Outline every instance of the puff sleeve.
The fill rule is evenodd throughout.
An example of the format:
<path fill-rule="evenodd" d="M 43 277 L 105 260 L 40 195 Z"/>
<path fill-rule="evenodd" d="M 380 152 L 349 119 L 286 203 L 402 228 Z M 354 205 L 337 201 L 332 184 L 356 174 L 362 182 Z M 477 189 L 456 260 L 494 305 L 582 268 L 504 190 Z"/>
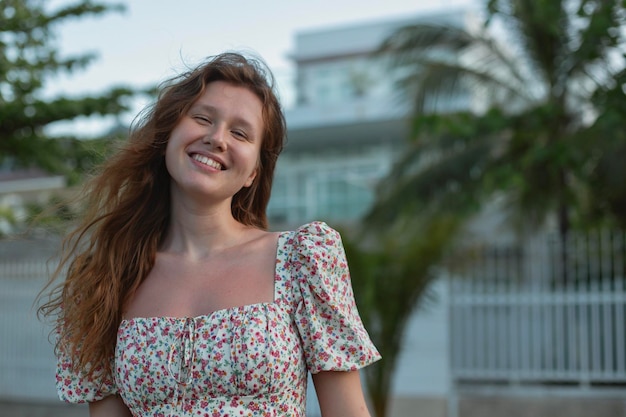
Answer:
<path fill-rule="evenodd" d="M 117 389 L 113 378 L 107 376 L 98 370 L 94 372 L 93 377 L 88 377 L 86 371 L 82 370 L 77 372 L 72 369 L 72 361 L 67 348 L 60 343 L 57 355 L 56 388 L 59 398 L 63 401 L 71 403 L 81 403 L 97 401 L 102 399 L 108 396 L 117 394 Z"/>
<path fill-rule="evenodd" d="M 293 263 L 295 281 L 300 290 L 299 300 L 295 312 L 295 319 L 303 344 L 304 354 L 308 369 L 312 374 L 324 371 L 347 371 L 359 369 L 376 361 L 381 358 L 362 323 L 355 302 L 345 253 L 339 233 L 322 222 L 313 222 L 301 227 L 296 231 L 294 241 L 295 251 Z"/>

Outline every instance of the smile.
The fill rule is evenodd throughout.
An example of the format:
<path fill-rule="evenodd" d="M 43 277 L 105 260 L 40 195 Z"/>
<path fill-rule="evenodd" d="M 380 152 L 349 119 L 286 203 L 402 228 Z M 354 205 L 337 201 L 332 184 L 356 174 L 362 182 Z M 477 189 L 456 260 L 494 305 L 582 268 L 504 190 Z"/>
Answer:
<path fill-rule="evenodd" d="M 223 166 L 218 162 L 210 158 L 203 155 L 197 154 L 193 154 L 192 157 L 195 160 L 203 164 L 216 169 L 218 170 L 222 170 Z"/>

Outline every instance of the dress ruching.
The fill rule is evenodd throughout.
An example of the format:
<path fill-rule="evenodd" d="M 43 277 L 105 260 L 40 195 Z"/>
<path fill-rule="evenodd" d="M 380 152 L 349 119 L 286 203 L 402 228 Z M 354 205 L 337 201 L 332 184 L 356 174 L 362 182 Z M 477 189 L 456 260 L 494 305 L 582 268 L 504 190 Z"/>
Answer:
<path fill-rule="evenodd" d="M 276 259 L 274 301 L 220 310 L 198 317 L 152 317 L 123 320 L 118 331 L 113 377 L 107 377 L 98 371 L 89 379 L 84 372 L 73 372 L 70 358 L 62 348 L 59 353 L 57 372 L 57 390 L 61 399 L 72 403 L 97 401 L 109 395 L 119 394 L 134 416 L 273 416 L 296 417 L 305 415 L 307 372 L 356 370 L 378 360 L 380 356 L 364 328 L 355 305 L 346 258 L 339 234 L 324 223 L 314 222 L 300 227 L 296 231 L 282 232 L 278 240 Z"/>

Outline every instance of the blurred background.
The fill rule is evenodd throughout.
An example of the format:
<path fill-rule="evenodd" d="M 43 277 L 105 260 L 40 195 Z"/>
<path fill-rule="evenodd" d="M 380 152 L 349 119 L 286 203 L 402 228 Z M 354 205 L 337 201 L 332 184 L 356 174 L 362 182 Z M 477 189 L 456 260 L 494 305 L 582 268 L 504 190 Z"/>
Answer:
<path fill-rule="evenodd" d="M 626 0 L 550 0 L 330 1 L 302 2 L 128 1 L 0 0 L 0 416 L 86 416 L 87 408 L 60 404 L 54 388 L 55 360 L 48 338 L 49 324 L 37 320 L 35 299 L 50 275 L 61 240 L 82 208 L 68 202 L 89 173 L 126 134 L 136 114 L 153 100 L 156 85 L 210 55 L 231 49 L 262 55 L 275 74 L 288 125 L 288 143 L 278 164 L 268 213 L 272 230 L 286 230 L 312 220 L 323 220 L 342 232 L 360 313 L 384 359 L 362 373 L 373 417 L 626 416 L 626 91 L 625 54 Z M 308 416 L 320 416 L 313 391 L 309 396 Z"/>

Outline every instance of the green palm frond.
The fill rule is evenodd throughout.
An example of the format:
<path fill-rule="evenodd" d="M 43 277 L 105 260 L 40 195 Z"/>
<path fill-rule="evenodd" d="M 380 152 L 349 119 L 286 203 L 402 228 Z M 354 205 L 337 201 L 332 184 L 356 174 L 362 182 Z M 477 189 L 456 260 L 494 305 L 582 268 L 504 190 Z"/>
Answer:
<path fill-rule="evenodd" d="M 489 160 L 489 138 L 475 143 L 459 152 L 449 153 L 438 157 L 436 162 L 428 161 L 425 166 L 409 174 L 406 173 L 396 178 L 388 178 L 380 184 L 379 193 L 376 203 L 365 218 L 366 222 L 372 226 L 393 223 L 397 218 L 407 214 L 428 211 L 437 211 L 454 212 L 460 215 L 470 212 L 475 209 L 481 187 L 482 177 Z"/>
<path fill-rule="evenodd" d="M 623 82 L 617 80 L 626 60 L 623 47 L 626 16 L 623 0 L 591 1 L 582 0 L 579 7 L 566 0 L 493 0 L 487 2 L 488 17 L 481 29 L 470 31 L 460 27 L 426 24 L 411 25 L 397 31 L 380 47 L 380 53 L 387 55 L 396 75 L 398 91 L 413 103 L 416 121 L 424 121 L 425 115 L 446 123 L 451 115 L 440 113 L 458 110 L 458 104 L 469 106 L 475 113 L 466 120 L 467 126 L 476 126 L 491 118 L 490 109 L 496 108 L 501 118 L 489 133 L 475 129 L 476 140 L 469 142 L 461 132 L 415 132 L 411 145 L 381 187 L 378 202 L 366 219 L 389 221 L 400 215 L 417 215 L 422 210 L 442 209 L 446 205 L 473 207 L 493 195 L 502 194 L 510 207 L 511 217 L 526 218 L 539 225 L 550 213 L 558 214 L 560 228 L 563 233 L 581 209 L 584 196 L 590 194 L 585 177 L 600 151 L 587 145 L 585 141 L 610 144 L 615 132 L 584 140 L 577 133 L 617 104 L 605 104 L 597 92 L 618 86 L 623 100 Z M 490 30 L 500 23 L 499 38 Z M 461 143 L 466 149 L 453 151 Z"/>
<path fill-rule="evenodd" d="M 398 90 L 413 98 L 416 112 L 423 113 L 435 110 L 437 100 L 446 103 L 452 100 L 467 99 L 469 89 L 482 88 L 484 97 L 494 97 L 499 94 L 501 102 L 509 102 L 513 97 L 524 102 L 532 102 L 537 100 L 536 94 L 528 88 L 529 71 L 526 75 L 520 70 L 520 63 L 512 56 L 504 52 L 502 47 L 483 30 L 474 34 L 465 30 L 451 26 L 442 26 L 419 24 L 398 29 L 381 47 L 379 53 L 391 54 L 390 63 L 392 67 L 403 68 L 398 78 Z"/>
<path fill-rule="evenodd" d="M 393 228 L 378 234 L 373 244 L 363 245 L 363 239 L 356 239 L 348 233 L 342 233 L 344 245 L 352 277 L 352 283 L 360 315 L 374 343 L 382 355 L 382 361 L 369 367 L 364 374 L 365 382 L 376 416 L 384 416 L 394 373 L 409 319 L 412 312 L 432 296 L 429 292 L 430 286 L 438 275 L 438 268 L 445 256 L 453 245 L 460 223 L 458 219 L 453 216 L 438 214 L 428 218 L 416 219 L 413 227 L 399 231 Z M 420 230 L 420 233 L 412 233 L 411 230 Z"/>

